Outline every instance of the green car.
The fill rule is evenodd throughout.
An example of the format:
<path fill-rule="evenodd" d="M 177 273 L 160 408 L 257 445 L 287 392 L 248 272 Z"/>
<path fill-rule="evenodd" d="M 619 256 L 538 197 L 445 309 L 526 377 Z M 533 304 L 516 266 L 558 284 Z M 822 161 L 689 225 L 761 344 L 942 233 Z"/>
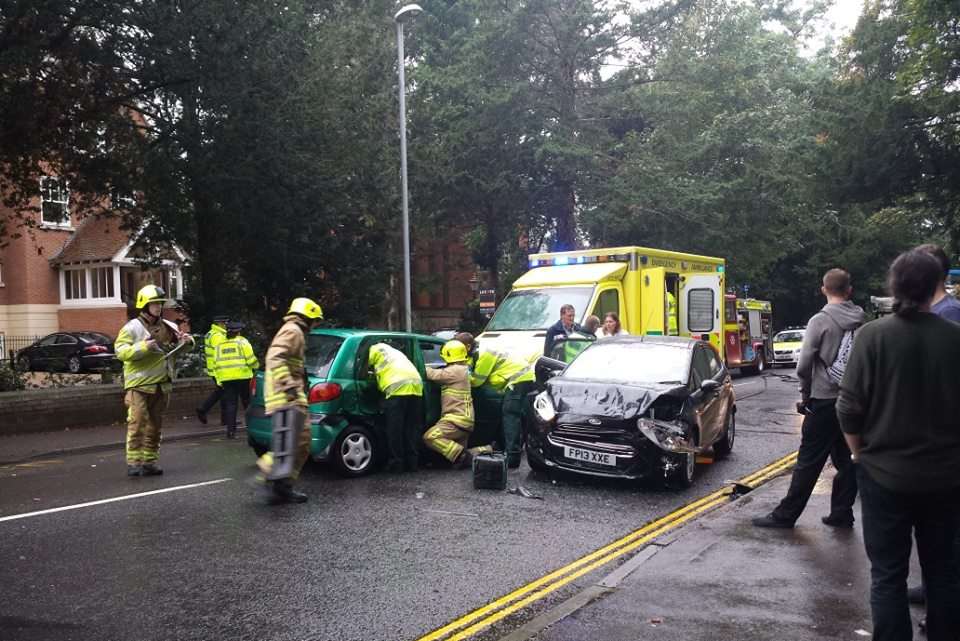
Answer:
<path fill-rule="evenodd" d="M 439 352 L 445 340 L 433 336 L 374 330 L 314 329 L 307 336 L 305 362 L 308 377 L 309 423 L 311 431 L 311 456 L 315 461 L 332 462 L 338 472 L 345 476 L 360 476 L 370 473 L 385 457 L 384 423 L 382 411 L 383 398 L 368 365 L 368 351 L 373 344 L 383 342 L 405 353 L 424 378 L 424 430 L 438 420 L 440 409 L 439 386 L 425 380 L 425 366 L 440 367 L 444 365 Z M 269 449 L 271 441 L 271 420 L 264 412 L 263 389 L 263 372 L 257 372 L 246 417 L 248 443 L 258 456 Z M 500 429 L 500 394 L 475 390 L 474 399 L 477 421 L 470 445 L 498 440 Z"/>

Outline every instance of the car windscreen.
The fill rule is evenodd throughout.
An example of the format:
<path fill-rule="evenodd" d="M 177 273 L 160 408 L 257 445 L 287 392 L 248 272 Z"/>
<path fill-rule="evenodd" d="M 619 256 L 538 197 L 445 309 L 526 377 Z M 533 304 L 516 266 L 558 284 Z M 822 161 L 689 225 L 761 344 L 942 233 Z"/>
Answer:
<path fill-rule="evenodd" d="M 592 345 L 581 353 L 563 372 L 562 377 L 580 380 L 600 380 L 621 382 L 625 384 L 685 384 L 688 378 L 692 350 L 675 346 L 636 342 L 603 341 Z"/>
<path fill-rule="evenodd" d="M 782 332 L 778 334 L 774 337 L 774 342 L 802 342 L 803 338 L 803 333 L 795 331 L 789 331 L 787 332 Z"/>
<path fill-rule="evenodd" d="M 100 333 L 92 332 L 83 332 L 76 334 L 80 339 L 87 343 L 102 345 L 109 344 L 113 342 L 110 337 Z"/>
<path fill-rule="evenodd" d="M 582 316 L 593 294 L 594 286 L 514 290 L 501 302 L 484 331 L 529 330 L 538 330 L 545 329 L 559 320 L 561 307 L 566 304 L 573 305 L 579 318 Z"/>
<path fill-rule="evenodd" d="M 310 334 L 307 338 L 305 353 L 305 369 L 310 375 L 320 378 L 326 378 L 337 354 L 345 339 L 330 335 L 318 335 Z"/>

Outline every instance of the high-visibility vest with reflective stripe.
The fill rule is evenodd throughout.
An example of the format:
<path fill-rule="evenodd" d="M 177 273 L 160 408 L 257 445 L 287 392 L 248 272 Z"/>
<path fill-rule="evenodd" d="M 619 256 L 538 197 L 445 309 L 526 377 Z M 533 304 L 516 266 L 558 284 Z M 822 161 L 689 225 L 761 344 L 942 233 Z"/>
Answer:
<path fill-rule="evenodd" d="M 475 362 L 471 376 L 471 386 L 476 387 L 488 384 L 495 390 L 499 392 L 512 385 L 535 380 L 535 376 L 533 368 L 529 362 L 496 350 L 485 350 L 480 353 Z"/>
<path fill-rule="evenodd" d="M 678 335 L 678 324 L 677 305 L 676 298 L 671 291 L 666 293 L 667 301 L 668 325 L 667 330 L 668 335 Z"/>
<path fill-rule="evenodd" d="M 226 330 L 221 326 L 216 324 L 212 324 L 204 339 L 204 349 L 206 373 L 210 376 L 214 376 L 216 371 L 216 348 L 219 343 L 226 339 Z"/>
<path fill-rule="evenodd" d="M 218 384 L 226 381 L 251 379 L 254 371 L 259 365 L 258 361 L 249 342 L 242 335 L 232 338 L 228 338 L 219 343 L 216 348 L 215 365 L 215 371 Z"/>
<path fill-rule="evenodd" d="M 383 343 L 378 343 L 371 346 L 369 354 L 369 362 L 374 368 L 378 386 L 387 398 L 394 396 L 423 396 L 423 383 L 419 372 L 413 364 L 402 352 Z"/>
<path fill-rule="evenodd" d="M 146 342 L 152 338 L 140 317 L 128 321 L 120 331 L 114 345 L 116 357 L 124 364 L 124 389 L 129 389 L 159 384 L 168 389 L 173 378 L 174 372 L 172 359 L 165 359 L 163 352 L 147 349 Z M 167 323 L 169 331 L 175 331 L 172 324 L 165 320 L 159 322 Z"/>

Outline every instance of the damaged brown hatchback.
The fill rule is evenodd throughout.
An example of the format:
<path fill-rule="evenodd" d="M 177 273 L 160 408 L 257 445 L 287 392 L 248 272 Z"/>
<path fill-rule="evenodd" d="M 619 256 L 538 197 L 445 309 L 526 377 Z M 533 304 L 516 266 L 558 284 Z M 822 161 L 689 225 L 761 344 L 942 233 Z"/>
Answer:
<path fill-rule="evenodd" d="M 686 338 L 655 336 L 622 336 L 591 343 L 569 364 L 542 356 L 537 363 L 537 379 L 543 391 L 530 397 L 531 406 L 526 427 L 526 450 L 530 466 L 536 470 L 564 470 L 592 476 L 663 480 L 670 486 L 688 487 L 694 479 L 696 455 L 712 449 L 718 459 L 731 453 L 735 436 L 735 395 L 730 376 L 714 348 L 707 343 Z"/>

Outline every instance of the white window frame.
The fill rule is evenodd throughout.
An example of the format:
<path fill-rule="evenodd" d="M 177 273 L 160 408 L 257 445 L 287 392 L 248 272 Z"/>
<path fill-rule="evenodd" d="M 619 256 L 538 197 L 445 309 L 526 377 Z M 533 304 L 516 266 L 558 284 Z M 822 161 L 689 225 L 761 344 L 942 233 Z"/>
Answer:
<path fill-rule="evenodd" d="M 59 282 L 61 307 L 111 307 L 123 305 L 120 290 L 119 264 L 111 263 L 96 263 L 87 265 L 65 265 L 61 267 Z M 110 274 L 113 290 L 113 296 L 107 297 L 93 297 L 93 270 L 107 268 L 111 270 Z M 81 298 L 66 298 L 66 290 L 67 274 L 72 271 L 81 272 L 85 289 L 85 296 Z"/>
<path fill-rule="evenodd" d="M 3 279 L 3 264 L 4 263 L 0 262 L 0 287 L 5 287 L 5 285 Z"/>
<path fill-rule="evenodd" d="M 40 210 L 41 226 L 55 228 L 72 228 L 72 223 L 70 215 L 70 200 L 69 183 L 66 179 L 55 176 L 42 176 L 40 179 Z M 44 218 L 44 203 L 49 203 L 62 204 L 64 212 L 64 217 L 58 221 L 49 221 Z M 62 200 L 46 197 L 48 188 L 46 181 L 56 181 L 63 186 L 59 188 L 50 187 L 51 197 L 53 194 L 53 189 L 62 189 L 62 194 L 56 194 L 62 196 Z"/>

